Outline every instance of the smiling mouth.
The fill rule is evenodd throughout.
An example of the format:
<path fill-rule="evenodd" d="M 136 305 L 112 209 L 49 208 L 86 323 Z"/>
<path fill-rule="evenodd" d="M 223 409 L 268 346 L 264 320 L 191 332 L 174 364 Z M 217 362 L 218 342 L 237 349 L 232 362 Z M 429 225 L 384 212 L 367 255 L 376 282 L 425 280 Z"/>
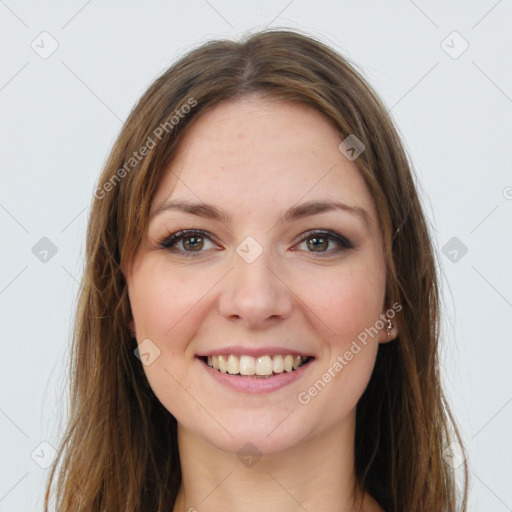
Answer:
<path fill-rule="evenodd" d="M 299 355 L 287 354 L 285 355 L 276 355 L 272 356 L 268 355 L 257 357 L 246 355 L 239 356 L 233 355 L 223 355 L 203 356 L 199 357 L 204 363 L 214 370 L 218 372 L 240 377 L 248 377 L 266 379 L 285 373 L 293 372 L 313 361 L 314 357 L 310 356 L 305 357 Z"/>

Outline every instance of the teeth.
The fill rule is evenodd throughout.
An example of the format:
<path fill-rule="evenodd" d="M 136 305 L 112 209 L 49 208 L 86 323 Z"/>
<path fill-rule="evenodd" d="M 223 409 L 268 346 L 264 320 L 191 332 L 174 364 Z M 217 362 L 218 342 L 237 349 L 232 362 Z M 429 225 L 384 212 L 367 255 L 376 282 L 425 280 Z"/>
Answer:
<path fill-rule="evenodd" d="M 240 365 L 239 364 L 239 359 L 238 357 L 233 355 L 229 355 L 227 365 L 227 370 L 229 374 L 238 374 L 239 372 Z"/>
<path fill-rule="evenodd" d="M 296 355 L 276 355 L 272 357 L 268 355 L 262 356 L 256 358 L 248 355 L 243 355 L 239 357 L 232 354 L 228 356 L 224 355 L 207 356 L 207 364 L 214 369 L 223 373 L 228 373 L 232 375 L 257 376 L 266 377 L 276 374 L 297 370 L 309 358 Z"/>
<path fill-rule="evenodd" d="M 272 357 L 268 356 L 262 356 L 257 358 L 256 365 L 256 375 L 260 375 L 262 376 L 267 375 L 271 375 L 273 371 L 273 366 Z"/>
<path fill-rule="evenodd" d="M 284 364 L 283 357 L 280 355 L 276 355 L 273 359 L 273 371 L 276 373 L 282 373 L 284 370 Z"/>
<path fill-rule="evenodd" d="M 243 375 L 254 375 L 256 371 L 256 367 L 255 360 L 253 357 L 247 356 L 241 356 L 240 359 L 240 374 Z"/>
<path fill-rule="evenodd" d="M 227 373 L 227 360 L 226 356 L 220 355 L 218 356 L 219 370 L 223 373 Z"/>

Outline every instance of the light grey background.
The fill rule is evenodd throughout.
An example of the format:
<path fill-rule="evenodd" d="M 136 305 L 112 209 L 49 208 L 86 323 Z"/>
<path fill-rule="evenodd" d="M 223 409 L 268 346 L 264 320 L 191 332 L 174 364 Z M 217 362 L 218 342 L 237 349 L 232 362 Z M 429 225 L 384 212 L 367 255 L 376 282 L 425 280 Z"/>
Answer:
<path fill-rule="evenodd" d="M 234 0 L 129 1 L 67 0 L 48 2 L 0 0 L 0 214 L 1 236 L 0 267 L 1 384 L 0 391 L 0 512 L 41 510 L 46 469 L 59 438 L 58 418 L 63 416 L 66 363 L 78 280 L 82 270 L 86 221 L 94 185 L 111 146 L 132 106 L 150 83 L 179 55 L 205 40 L 270 26 L 298 28 L 316 35 L 354 61 L 391 110 L 414 163 L 426 211 L 431 222 L 443 280 L 444 311 L 442 357 L 446 388 L 467 443 L 471 469 L 471 510 L 482 512 L 512 511 L 512 378 L 510 368 L 512 357 L 512 152 L 512 4 L 510 0 L 455 1 L 451 2 L 416 0 L 342 2 L 294 0 L 238 2 Z M 43 236 L 51 240 L 58 252 L 45 254 L 37 244 Z"/>

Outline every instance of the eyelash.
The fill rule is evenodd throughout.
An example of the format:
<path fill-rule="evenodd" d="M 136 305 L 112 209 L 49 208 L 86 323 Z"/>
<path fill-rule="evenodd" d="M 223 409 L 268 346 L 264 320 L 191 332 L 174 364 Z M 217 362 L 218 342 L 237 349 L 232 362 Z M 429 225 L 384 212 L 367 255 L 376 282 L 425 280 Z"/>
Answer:
<path fill-rule="evenodd" d="M 210 234 L 206 231 L 191 229 L 177 231 L 168 235 L 164 239 L 159 242 L 159 246 L 163 249 L 175 252 L 186 257 L 197 257 L 205 250 L 195 251 L 186 251 L 181 249 L 177 249 L 176 244 L 187 238 L 195 235 L 199 235 L 215 244 Z M 339 252 L 352 249 L 354 247 L 350 240 L 330 230 L 312 230 L 303 234 L 296 246 L 314 237 L 321 238 L 326 238 L 330 241 L 336 241 L 339 245 L 337 248 L 325 251 L 315 252 L 317 251 L 305 251 L 323 257 L 330 256 Z"/>

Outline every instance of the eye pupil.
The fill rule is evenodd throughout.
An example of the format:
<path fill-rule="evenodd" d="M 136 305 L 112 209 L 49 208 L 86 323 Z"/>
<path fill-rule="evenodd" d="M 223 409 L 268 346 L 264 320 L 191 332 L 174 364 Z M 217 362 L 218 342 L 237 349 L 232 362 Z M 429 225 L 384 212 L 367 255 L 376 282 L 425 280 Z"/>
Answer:
<path fill-rule="evenodd" d="M 184 238 L 183 243 L 186 250 L 193 250 L 191 251 L 199 250 L 203 247 L 204 241 L 203 242 L 203 237 L 194 236 L 190 236 L 186 238 Z"/>
<path fill-rule="evenodd" d="M 327 238 L 323 237 L 312 237 L 308 239 L 308 247 L 316 251 L 317 249 L 321 250 L 316 252 L 318 252 L 323 251 L 327 249 L 328 242 Z"/>

